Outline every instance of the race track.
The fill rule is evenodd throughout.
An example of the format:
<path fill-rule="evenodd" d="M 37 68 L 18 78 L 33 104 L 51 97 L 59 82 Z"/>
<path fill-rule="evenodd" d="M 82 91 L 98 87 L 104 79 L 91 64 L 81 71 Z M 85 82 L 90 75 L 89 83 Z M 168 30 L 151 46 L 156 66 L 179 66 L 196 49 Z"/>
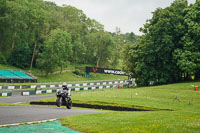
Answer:
<path fill-rule="evenodd" d="M 97 113 L 101 113 L 105 111 L 99 111 L 80 109 L 73 109 L 59 108 L 57 106 L 53 107 L 48 107 L 24 106 L 0 106 L 0 126 L 3 125 L 11 124 L 20 123 L 30 122 L 47 120 L 51 119 L 55 119 L 63 117 L 66 117 L 74 115 L 84 114 Z M 17 103 L 28 102 L 46 98 L 51 97 L 55 97 L 55 94 L 51 95 L 39 95 L 25 96 L 21 96 L 20 93 L 16 93 L 14 96 L 8 97 L 1 97 L 0 99 L 0 103 Z"/>
<path fill-rule="evenodd" d="M 70 109 L 54 107 L 36 107 L 26 106 L 28 107 L 20 106 L 1 106 L 0 109 L 0 125 L 13 124 L 17 123 L 21 123 L 37 121 L 47 120 L 51 119 L 55 119 L 63 117 L 67 117 L 69 116 L 82 114 L 101 113 L 105 111 L 84 110 L 80 109 Z"/>
<path fill-rule="evenodd" d="M 29 102 L 41 99 L 52 97 L 56 97 L 54 93 L 53 95 L 37 95 L 25 96 L 17 95 L 8 97 L 0 98 L 0 103 L 16 103 Z"/>

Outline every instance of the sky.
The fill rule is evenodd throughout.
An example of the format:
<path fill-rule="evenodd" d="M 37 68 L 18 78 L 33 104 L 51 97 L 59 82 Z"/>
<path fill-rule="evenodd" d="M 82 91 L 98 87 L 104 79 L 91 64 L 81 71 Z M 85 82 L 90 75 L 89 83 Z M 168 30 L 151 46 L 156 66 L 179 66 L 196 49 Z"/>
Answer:
<path fill-rule="evenodd" d="M 104 25 L 104 29 L 107 31 L 111 32 L 115 32 L 116 31 L 116 27 L 120 28 L 121 32 L 124 33 L 129 32 L 133 32 L 137 35 L 141 35 L 142 33 L 138 30 L 145 24 L 147 19 L 151 19 L 152 15 L 152 11 L 153 12 L 158 8 L 164 8 L 171 5 L 170 4 L 175 0 L 45 0 L 47 1 L 51 1 L 56 3 L 57 5 L 62 6 L 63 4 L 68 5 L 70 5 L 82 10 L 86 15 L 88 17 L 95 20 Z M 189 3 L 193 3 L 196 1 L 194 0 L 188 0 Z"/>

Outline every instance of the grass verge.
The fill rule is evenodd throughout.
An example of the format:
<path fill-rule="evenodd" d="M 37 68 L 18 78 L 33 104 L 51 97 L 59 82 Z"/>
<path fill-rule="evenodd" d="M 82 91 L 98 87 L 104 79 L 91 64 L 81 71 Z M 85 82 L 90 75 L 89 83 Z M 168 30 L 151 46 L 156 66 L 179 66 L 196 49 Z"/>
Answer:
<path fill-rule="evenodd" d="M 184 133 L 194 132 L 198 133 L 200 130 L 200 91 L 194 91 L 194 88 L 191 87 L 191 85 L 199 86 L 200 84 L 199 82 L 194 82 L 192 83 L 185 83 L 166 85 L 160 86 L 146 87 L 134 89 L 130 89 L 110 90 L 82 94 L 73 96 L 71 100 L 79 100 L 83 102 L 91 101 L 108 102 L 123 104 L 134 105 L 138 105 L 147 107 L 171 109 L 175 111 L 159 111 L 137 112 L 111 112 L 99 114 L 82 115 L 65 118 L 60 119 L 63 125 L 66 125 L 71 128 L 78 130 L 82 132 L 93 132 L 98 133 L 102 132 L 107 133 L 113 132 L 118 133 L 146 132 L 163 133 L 175 133 L 179 132 Z"/>

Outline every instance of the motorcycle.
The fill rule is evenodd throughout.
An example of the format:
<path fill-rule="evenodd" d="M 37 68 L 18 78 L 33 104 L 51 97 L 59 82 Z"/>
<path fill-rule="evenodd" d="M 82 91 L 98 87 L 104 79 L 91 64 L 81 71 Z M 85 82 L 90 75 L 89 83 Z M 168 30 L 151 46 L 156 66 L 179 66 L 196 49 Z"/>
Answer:
<path fill-rule="evenodd" d="M 59 108 L 61 105 L 66 105 L 67 110 L 68 109 L 71 109 L 72 107 L 72 103 L 70 94 L 70 90 L 66 90 L 60 89 L 58 92 L 57 90 L 56 97 L 57 95 L 56 104 Z"/>

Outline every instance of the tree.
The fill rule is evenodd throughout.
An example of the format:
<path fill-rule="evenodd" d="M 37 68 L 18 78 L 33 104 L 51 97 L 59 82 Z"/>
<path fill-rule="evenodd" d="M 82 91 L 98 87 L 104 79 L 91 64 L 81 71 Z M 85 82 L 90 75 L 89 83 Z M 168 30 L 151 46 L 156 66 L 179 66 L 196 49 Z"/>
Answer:
<path fill-rule="evenodd" d="M 200 0 L 196 0 L 196 2 L 192 5 L 186 9 L 185 21 L 184 21 L 187 27 L 187 31 L 182 39 L 183 43 L 183 46 L 180 48 L 176 50 L 174 55 L 177 60 L 177 64 L 179 67 L 186 75 L 185 77 L 188 79 L 191 79 L 191 75 L 195 74 L 194 75 L 196 80 L 199 80 L 200 78 Z"/>
<path fill-rule="evenodd" d="M 122 49 L 124 46 L 124 45 L 128 40 L 126 39 L 124 34 L 122 34 L 120 28 L 116 27 L 116 31 L 112 34 L 111 34 L 114 41 L 113 49 L 111 53 L 112 55 L 111 54 L 111 59 L 109 60 L 110 62 L 110 66 L 111 64 L 112 68 L 115 68 L 120 66 L 120 61 L 121 57 Z"/>
<path fill-rule="evenodd" d="M 159 8 L 153 13 L 153 17 L 149 20 L 147 22 L 141 30 L 144 34 L 139 38 L 137 43 L 132 46 L 130 50 L 128 50 L 128 54 L 130 54 L 130 63 L 128 63 L 128 67 L 134 67 L 129 69 L 130 70 L 138 85 L 143 86 L 149 85 L 149 81 L 155 81 L 156 84 L 163 84 L 176 82 L 181 80 L 181 71 L 177 65 L 177 60 L 174 56 L 174 52 L 175 52 L 177 48 L 181 48 L 183 45 L 182 38 L 187 30 L 184 23 L 184 19 L 185 13 L 184 11 L 187 7 L 187 0 L 175 0 L 171 5 L 171 6 L 163 9 Z"/>
<path fill-rule="evenodd" d="M 125 36 L 126 40 L 131 41 L 129 42 L 135 43 L 137 40 L 137 36 L 132 32 L 130 33 L 126 33 Z"/>
<path fill-rule="evenodd" d="M 70 34 L 67 33 L 59 29 L 55 29 L 57 30 L 52 30 L 49 37 L 47 41 L 45 41 L 45 45 L 43 50 L 42 53 L 39 54 L 39 57 L 37 61 L 38 67 L 46 72 L 46 75 L 48 75 L 48 73 L 53 72 L 53 71 L 57 66 L 60 67 L 62 73 L 63 66 L 64 67 L 66 67 L 68 59 L 68 58 L 71 54 L 71 41 Z"/>
<path fill-rule="evenodd" d="M 111 35 L 109 33 L 103 31 L 95 33 L 95 46 L 96 50 L 94 55 L 95 55 L 97 59 L 96 62 L 97 67 L 108 67 L 108 65 L 107 64 L 112 54 L 112 53 L 114 42 L 112 39 Z"/>
<path fill-rule="evenodd" d="M 4 33 L 3 35 L 5 28 L 5 18 L 6 20 L 5 15 L 7 7 L 6 0 L 1 0 L 0 3 L 0 52 L 2 49 L 2 44 Z"/>
<path fill-rule="evenodd" d="M 17 0 L 13 1 L 7 1 L 6 12 L 5 11 L 6 17 L 6 22 L 4 26 L 7 28 L 3 32 L 4 36 L 6 36 L 2 39 L 4 40 L 2 46 L 3 52 L 8 58 L 14 49 L 17 41 L 22 41 L 28 44 L 30 48 L 32 50 L 32 60 L 28 61 L 31 62 L 31 68 L 33 67 L 32 66 L 37 48 L 36 46 L 38 41 L 41 37 L 41 34 L 45 31 L 44 24 L 47 20 L 46 13 L 42 8 L 44 4 L 45 3 L 41 0 L 34 0 L 36 1 L 30 0 L 31 1 L 23 0 Z"/>
<path fill-rule="evenodd" d="M 72 61 L 75 65 L 78 63 L 84 63 L 85 61 L 86 60 L 82 57 L 85 57 L 85 49 L 86 51 L 85 43 L 86 37 L 88 33 L 87 21 L 87 17 L 86 16 L 83 12 L 83 11 L 71 6 L 67 6 L 65 4 L 62 10 L 64 19 L 63 17 L 63 19 L 66 24 L 65 30 L 67 31 L 71 34 L 72 46 L 73 53 L 71 54 L 74 56 L 71 56 L 71 63 Z"/>
<path fill-rule="evenodd" d="M 31 58 L 30 54 L 31 52 L 29 46 L 26 42 L 17 42 L 16 46 L 13 51 L 10 57 L 9 58 L 8 63 L 11 65 L 21 68 L 27 68 L 29 66 L 29 62 Z"/>
<path fill-rule="evenodd" d="M 97 60 L 96 53 L 96 41 L 97 33 L 100 32 L 104 31 L 103 25 L 102 25 L 96 21 L 89 18 L 88 18 L 86 23 L 88 28 L 88 34 L 84 35 L 85 39 L 84 40 L 85 54 L 84 59 L 84 63 L 87 64 L 96 65 Z"/>
<path fill-rule="evenodd" d="M 86 64 L 97 65 L 107 67 L 113 66 L 114 67 L 118 64 L 120 56 L 120 52 L 121 44 L 117 43 L 110 34 L 104 31 L 104 26 L 95 20 L 87 17 L 83 12 L 83 11 L 71 6 L 66 5 L 58 6 L 54 3 L 41 0 L 1 0 L 0 5 L 0 52 L 5 60 L 14 60 L 13 53 L 20 47 L 21 43 L 26 44 L 31 51 L 27 57 L 32 57 L 29 61 L 30 71 L 31 73 L 32 67 L 37 67 L 37 66 L 43 70 L 47 69 L 47 67 L 50 63 L 43 59 L 48 59 L 48 54 L 51 42 L 52 42 L 58 38 L 55 37 L 51 39 L 52 35 L 52 31 L 60 29 L 62 32 L 66 32 L 70 37 L 66 37 L 66 40 L 71 40 L 70 47 L 68 53 L 67 61 L 71 63 L 78 64 Z M 57 64 L 55 67 L 60 67 L 62 71 L 63 65 L 66 61 L 62 62 L 63 57 L 57 54 L 61 58 L 57 58 Z M 50 69 L 49 72 L 53 71 L 56 68 L 49 66 Z M 52 57 L 52 62 L 56 56 L 49 56 L 49 61 Z M 116 49 L 119 52 L 115 52 Z M 59 45 L 62 43 L 58 43 Z"/>

